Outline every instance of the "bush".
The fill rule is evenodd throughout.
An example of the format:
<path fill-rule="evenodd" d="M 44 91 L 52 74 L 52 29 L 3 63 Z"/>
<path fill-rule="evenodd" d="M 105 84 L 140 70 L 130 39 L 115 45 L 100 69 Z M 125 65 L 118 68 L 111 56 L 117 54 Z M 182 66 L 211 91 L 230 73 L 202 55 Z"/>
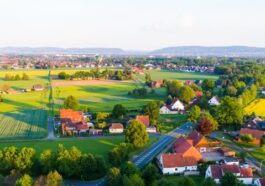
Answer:
<path fill-rule="evenodd" d="M 255 141 L 254 140 L 253 136 L 250 134 L 242 134 L 244 135 L 240 135 L 241 142 L 242 141 L 247 143 Z"/>

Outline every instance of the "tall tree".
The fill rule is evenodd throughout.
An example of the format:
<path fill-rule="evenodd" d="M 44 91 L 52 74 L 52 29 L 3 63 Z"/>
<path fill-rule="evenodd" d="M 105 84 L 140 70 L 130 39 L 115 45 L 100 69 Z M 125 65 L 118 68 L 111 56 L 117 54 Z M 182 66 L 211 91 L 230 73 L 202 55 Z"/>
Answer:
<path fill-rule="evenodd" d="M 200 116 L 201 112 L 201 110 L 199 106 L 196 105 L 191 108 L 189 113 L 188 114 L 188 121 L 193 122 L 191 123 L 196 123 L 198 120 Z"/>
<path fill-rule="evenodd" d="M 224 127 L 234 126 L 235 127 L 239 126 L 243 123 L 244 113 L 242 105 L 239 102 L 236 98 L 228 97 L 230 96 L 225 96 L 221 102 L 221 104 L 217 107 L 216 116 L 218 123 L 222 125 Z"/>
<path fill-rule="evenodd" d="M 151 103 L 150 101 L 147 105 L 146 104 L 143 108 L 144 115 L 145 114 L 149 116 L 151 125 L 155 126 L 159 131 L 160 125 L 159 121 L 160 115 L 160 106 L 159 102 L 153 101 Z"/>
<path fill-rule="evenodd" d="M 77 110 L 79 107 L 79 101 L 73 96 L 71 95 L 67 97 L 64 102 L 64 108 L 69 109 Z"/>
<path fill-rule="evenodd" d="M 188 86 L 184 86 L 180 88 L 179 91 L 179 99 L 187 103 L 188 103 L 194 98 L 195 94 L 194 90 Z"/>
<path fill-rule="evenodd" d="M 195 186 L 195 183 L 192 178 L 185 176 L 184 175 L 178 184 L 178 186 Z"/>
<path fill-rule="evenodd" d="M 150 185 L 154 184 L 154 183 L 159 177 L 159 172 L 157 168 L 157 167 L 152 164 L 149 164 L 143 171 L 143 175 L 142 177 L 144 178 L 146 185 Z"/>
<path fill-rule="evenodd" d="M 213 178 L 209 177 L 207 178 L 203 181 L 202 186 L 217 186 L 217 185 Z"/>
<path fill-rule="evenodd" d="M 33 186 L 33 179 L 28 175 L 26 174 L 24 175 L 16 181 L 15 186 Z"/>
<path fill-rule="evenodd" d="M 149 137 L 147 132 L 146 129 L 145 125 L 141 123 L 142 122 L 136 120 L 132 120 L 129 125 L 126 131 L 125 137 L 125 141 L 132 144 L 135 148 L 139 148 L 142 147 L 147 144 Z"/>
<path fill-rule="evenodd" d="M 46 185 L 49 186 L 63 186 L 63 179 L 61 175 L 55 170 L 55 171 L 48 172 L 50 173 L 47 175 Z"/>
<path fill-rule="evenodd" d="M 217 129 L 218 128 L 218 124 L 216 120 L 208 113 L 206 114 L 204 114 L 200 119 L 198 125 L 198 130 L 201 134 L 206 135 L 212 132 L 212 131 Z"/>
<path fill-rule="evenodd" d="M 121 180 L 121 176 L 120 169 L 116 167 L 111 167 L 113 168 L 110 168 L 108 172 L 106 177 L 107 181 L 107 185 L 112 186 L 120 185 Z"/>
<path fill-rule="evenodd" d="M 231 173 L 225 173 L 224 175 L 220 180 L 220 186 L 229 186 L 227 185 L 232 186 L 240 186 L 242 185 L 235 175 Z"/>
<path fill-rule="evenodd" d="M 124 105 L 118 104 L 114 106 L 111 114 L 114 118 L 118 118 L 122 117 L 126 114 L 126 110 L 125 107 L 122 106 Z"/>

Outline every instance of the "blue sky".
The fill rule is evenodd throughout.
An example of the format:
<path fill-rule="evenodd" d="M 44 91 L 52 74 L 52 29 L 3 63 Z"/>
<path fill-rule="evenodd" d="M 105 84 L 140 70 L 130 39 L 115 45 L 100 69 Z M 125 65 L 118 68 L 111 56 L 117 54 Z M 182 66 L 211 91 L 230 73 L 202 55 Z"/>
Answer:
<path fill-rule="evenodd" d="M 36 47 L 45 46 L 68 47 L 116 47 L 125 49 L 148 50 L 169 46 L 192 45 L 218 46 L 229 45 L 239 45 L 258 46 L 265 47 L 265 1 L 263 0 L 0 0 L 0 47 L 5 46 L 27 46 Z"/>

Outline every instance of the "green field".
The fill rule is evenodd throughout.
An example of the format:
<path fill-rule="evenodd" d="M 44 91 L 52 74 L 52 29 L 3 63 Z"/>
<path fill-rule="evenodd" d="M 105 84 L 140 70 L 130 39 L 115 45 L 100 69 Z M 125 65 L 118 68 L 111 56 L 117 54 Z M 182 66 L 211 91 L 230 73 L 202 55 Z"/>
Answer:
<path fill-rule="evenodd" d="M 161 133 L 167 133 L 171 131 L 177 127 L 185 123 L 186 121 L 187 123 L 187 115 L 185 114 L 165 114 L 161 115 L 161 121 L 162 125 L 161 129 Z"/>
<path fill-rule="evenodd" d="M 257 99 L 252 102 L 246 107 L 245 108 L 245 112 L 250 115 L 254 112 L 257 116 L 265 117 L 265 99 Z"/>
<path fill-rule="evenodd" d="M 216 75 L 212 75 L 204 73 L 196 73 L 180 72 L 165 70 L 147 70 L 149 71 L 145 71 L 150 74 L 152 79 L 155 80 L 161 80 L 165 79 L 170 80 L 199 80 L 210 79 L 214 80 L 218 79 L 218 76 Z M 139 78 L 143 80 L 145 75 L 138 75 Z"/>
<path fill-rule="evenodd" d="M 31 139 L 42 138 L 46 136 L 47 134 L 47 111 L 45 110 L 37 109 L 35 110 L 26 110 L 1 114 L 0 117 L 0 138 L 1 140 L 6 139 Z"/>
<path fill-rule="evenodd" d="M 100 155 L 107 157 L 108 152 L 114 147 L 123 142 L 124 142 L 124 136 L 118 136 L 114 137 L 110 137 L 96 138 L 73 139 L 51 140 L 45 140 L 27 141 L 5 142 L 1 142 L 0 145 L 0 149 L 11 146 L 14 146 L 18 148 L 27 147 L 31 147 L 35 149 L 38 156 L 41 152 L 42 152 L 47 149 L 51 149 L 52 151 L 56 152 L 57 149 L 59 144 L 63 144 L 65 147 L 69 149 L 73 146 L 75 146 L 84 153 L 90 153 Z M 154 143 L 158 139 L 155 137 L 150 137 L 149 141 L 146 147 L 149 146 Z M 146 148 L 143 148 L 138 151 L 142 151 Z"/>

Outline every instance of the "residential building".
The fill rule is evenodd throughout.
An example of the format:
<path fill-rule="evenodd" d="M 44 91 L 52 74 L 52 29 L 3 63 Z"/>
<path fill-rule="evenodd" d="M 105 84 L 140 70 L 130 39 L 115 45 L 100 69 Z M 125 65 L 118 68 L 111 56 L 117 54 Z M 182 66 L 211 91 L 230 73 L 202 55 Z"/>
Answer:
<path fill-rule="evenodd" d="M 110 127 L 109 128 L 109 133 L 115 133 L 113 134 L 117 133 L 115 134 L 122 133 L 124 132 L 124 128 L 122 124 L 120 123 L 112 123 Z"/>
<path fill-rule="evenodd" d="M 166 104 L 161 105 L 160 110 L 160 114 L 174 114 L 183 113 L 181 112 L 185 111 L 185 107 L 183 103 L 178 99 L 174 99 L 170 105 L 166 105 Z"/>
<path fill-rule="evenodd" d="M 208 104 L 212 106 L 216 106 L 220 105 L 220 100 L 217 96 L 213 96 L 208 102 Z"/>
<path fill-rule="evenodd" d="M 163 174 L 181 174 L 188 171 L 197 171 L 197 160 L 193 157 L 185 157 L 182 155 L 178 153 L 173 153 L 171 154 L 162 154 L 159 159 L 159 166 Z"/>
<path fill-rule="evenodd" d="M 265 121 L 264 121 L 260 118 L 256 116 L 254 117 L 253 117 L 247 120 L 247 121 L 244 126 L 245 128 L 256 129 L 261 130 L 265 130 Z"/>
<path fill-rule="evenodd" d="M 224 165 L 219 165 L 215 164 L 217 165 L 210 165 L 207 169 L 205 175 L 206 178 L 209 177 L 213 178 L 216 183 L 218 184 L 220 183 L 220 179 L 224 176 L 225 173 L 231 173 L 235 175 L 240 182 L 241 180 L 244 184 L 248 185 L 252 184 L 253 180 L 253 173 L 251 168 L 241 168 L 237 165 L 230 165 L 222 164 Z"/>
<path fill-rule="evenodd" d="M 150 120 L 148 115 L 137 115 L 136 118 L 137 121 L 139 121 L 145 125 L 146 127 L 147 132 L 153 133 L 157 132 L 155 127 L 154 126 L 150 126 Z"/>
<path fill-rule="evenodd" d="M 154 87 L 159 88 L 163 86 L 163 81 L 162 80 L 158 80 L 156 81 L 152 81 L 151 86 Z"/>
<path fill-rule="evenodd" d="M 88 131 L 89 128 L 86 121 L 85 121 L 83 116 L 83 112 L 79 111 L 75 111 L 70 109 L 61 109 L 60 112 L 60 126 L 62 134 L 68 134 L 68 135 L 84 133 Z"/>
<path fill-rule="evenodd" d="M 37 91 L 43 91 L 44 89 L 44 87 L 42 85 L 38 84 L 34 85 L 33 84 L 32 90 Z"/>
<path fill-rule="evenodd" d="M 209 143 L 205 137 L 195 130 L 194 130 L 188 135 L 187 140 L 188 142 L 200 152 L 200 153 L 208 151 L 207 150 L 208 145 L 209 147 Z"/>
<path fill-rule="evenodd" d="M 233 157 L 225 157 L 223 160 L 224 164 L 229 165 L 239 165 L 239 160 L 237 158 Z"/>

